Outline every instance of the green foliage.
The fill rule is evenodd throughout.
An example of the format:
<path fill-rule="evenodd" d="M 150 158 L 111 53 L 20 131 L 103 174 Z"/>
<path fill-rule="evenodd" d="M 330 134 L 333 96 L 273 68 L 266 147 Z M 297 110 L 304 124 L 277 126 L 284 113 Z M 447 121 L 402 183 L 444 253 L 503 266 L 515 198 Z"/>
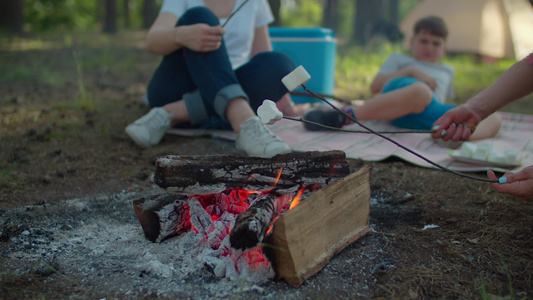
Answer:
<path fill-rule="evenodd" d="M 293 7 L 283 6 L 280 13 L 281 21 L 284 27 L 320 27 L 322 23 L 322 12 L 323 10 L 318 0 L 306 0 L 304 1 L 299 1 L 297 5 Z"/>
<path fill-rule="evenodd" d="M 456 73 L 455 80 L 455 85 L 456 95 L 455 99 L 451 99 L 450 103 L 462 103 L 472 96 L 490 85 L 502 73 L 512 65 L 516 61 L 509 59 L 503 59 L 491 64 L 484 63 L 474 56 L 467 54 L 460 54 L 462 55 L 446 56 L 442 60 L 442 62 L 450 65 L 454 68 Z"/>
<path fill-rule="evenodd" d="M 355 5 L 355 1 L 349 0 L 345 0 L 340 2 L 342 6 L 340 8 L 338 12 L 339 16 L 338 25 L 338 31 L 335 36 L 342 37 L 351 37 L 354 25 Z"/>
<path fill-rule="evenodd" d="M 79 29 L 90 30 L 100 29 L 101 21 L 104 17 L 105 9 L 99 6 L 100 1 L 88 0 L 25 0 L 24 12 L 25 16 L 25 30 L 31 32 L 66 31 Z M 143 0 L 129 0 L 128 14 L 130 21 L 129 25 L 133 28 L 140 28 L 142 24 L 142 18 Z M 126 14 L 124 6 L 122 1 L 117 1 L 117 20 L 119 27 L 124 25 L 126 22 L 125 18 Z M 163 0 L 156 0 L 157 10 L 161 5 Z"/>
<path fill-rule="evenodd" d="M 403 51 L 398 46 L 388 45 L 383 51 L 368 53 L 362 47 L 352 46 L 340 47 L 336 60 L 336 76 L 335 81 L 339 96 L 354 99 L 367 99 L 372 96 L 369 87 L 374 77 L 377 73 L 381 65 L 386 59 L 390 53 Z"/>
<path fill-rule="evenodd" d="M 70 29 L 90 28 L 94 27 L 96 18 L 96 5 L 99 1 L 53 0 L 48 0 L 44 1 L 34 0 L 26 0 L 25 8 L 25 17 L 27 30 L 32 31 L 45 31 L 61 29 Z"/>
<path fill-rule="evenodd" d="M 398 16 L 400 21 L 404 19 L 405 17 L 409 12 L 411 10 L 418 4 L 422 1 L 420 0 L 400 0 L 399 3 L 399 16 Z"/>

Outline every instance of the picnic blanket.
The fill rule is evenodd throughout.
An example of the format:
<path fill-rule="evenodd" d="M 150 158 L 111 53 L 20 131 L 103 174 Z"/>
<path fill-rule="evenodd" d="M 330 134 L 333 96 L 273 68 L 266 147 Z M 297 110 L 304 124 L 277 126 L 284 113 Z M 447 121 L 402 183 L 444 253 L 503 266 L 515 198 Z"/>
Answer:
<path fill-rule="evenodd" d="M 507 149 L 514 149 L 517 153 L 517 158 L 520 162 L 520 166 L 494 166 L 487 162 L 483 163 L 473 163 L 460 161 L 445 153 L 451 149 L 440 145 L 426 133 L 416 133 L 384 134 L 388 137 L 421 155 L 429 160 L 447 168 L 458 171 L 485 171 L 491 169 L 497 171 L 516 171 L 533 164 L 533 116 L 517 114 L 501 113 L 503 120 L 502 129 L 496 137 L 473 142 L 474 143 L 485 143 L 490 142 L 494 144 L 494 149 L 501 152 Z M 374 134 L 331 131 L 312 132 L 304 130 L 302 122 L 284 119 L 269 127 L 272 131 L 291 146 L 292 150 L 296 152 L 315 151 L 342 150 L 349 159 L 361 159 L 367 161 L 380 161 L 393 156 L 422 167 L 433 168 L 437 167 L 388 141 Z M 235 140 L 235 132 L 225 130 L 183 129 L 172 128 L 168 133 L 186 136 L 196 136 L 207 135 L 231 140 Z M 363 124 L 375 131 L 398 131 L 400 130 L 387 122 L 375 121 L 368 121 Z M 353 124 L 343 128 L 364 131 L 359 125 Z"/>

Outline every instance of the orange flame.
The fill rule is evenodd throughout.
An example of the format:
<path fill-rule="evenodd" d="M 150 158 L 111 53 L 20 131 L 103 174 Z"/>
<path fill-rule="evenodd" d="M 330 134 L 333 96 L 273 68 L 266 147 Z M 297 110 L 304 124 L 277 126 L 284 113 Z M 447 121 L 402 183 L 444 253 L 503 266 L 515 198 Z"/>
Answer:
<path fill-rule="evenodd" d="M 276 186 L 277 185 L 282 174 L 283 168 L 280 168 L 280 169 L 277 176 L 275 181 L 273 185 L 274 186 Z"/>
<path fill-rule="evenodd" d="M 299 204 L 303 193 L 305 189 L 305 187 L 302 187 L 298 193 L 293 199 L 289 208 L 289 210 L 293 209 L 295 207 Z"/>
<path fill-rule="evenodd" d="M 265 235 L 269 235 L 273 228 L 273 225 L 270 225 L 265 234 Z"/>

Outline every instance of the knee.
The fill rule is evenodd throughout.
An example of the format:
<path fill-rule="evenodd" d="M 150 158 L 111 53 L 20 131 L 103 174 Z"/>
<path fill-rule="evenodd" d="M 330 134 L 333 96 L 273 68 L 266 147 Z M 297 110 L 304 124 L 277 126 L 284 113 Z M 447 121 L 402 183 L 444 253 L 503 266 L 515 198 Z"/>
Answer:
<path fill-rule="evenodd" d="M 267 52 L 262 52 L 254 56 L 254 59 L 258 59 L 263 60 L 264 64 L 276 72 L 276 75 L 283 77 L 294 70 L 295 65 L 292 59 L 287 55 L 281 52 L 273 51 L 265 51 Z"/>
<path fill-rule="evenodd" d="M 197 6 L 187 10 L 178 20 L 177 25 L 188 25 L 200 23 L 205 23 L 211 26 L 219 25 L 219 21 L 215 14 L 209 9 L 205 7 L 201 6 Z"/>
<path fill-rule="evenodd" d="M 425 109 L 431 102 L 433 97 L 433 93 L 430 87 L 426 84 L 422 82 L 416 82 L 409 86 L 412 94 L 412 100 L 416 102 L 415 109 L 414 113 L 420 113 L 425 110 Z"/>

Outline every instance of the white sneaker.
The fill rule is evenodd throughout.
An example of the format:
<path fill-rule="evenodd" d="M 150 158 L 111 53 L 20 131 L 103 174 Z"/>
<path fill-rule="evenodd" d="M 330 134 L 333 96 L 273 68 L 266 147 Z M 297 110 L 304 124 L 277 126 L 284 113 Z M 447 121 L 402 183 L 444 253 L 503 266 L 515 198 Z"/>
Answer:
<path fill-rule="evenodd" d="M 280 139 L 269 130 L 261 121 L 258 116 L 253 116 L 240 125 L 241 129 L 236 138 L 236 148 L 245 152 L 248 156 L 270 158 L 278 154 L 282 154 L 291 152 L 289 145 Z"/>
<path fill-rule="evenodd" d="M 164 109 L 160 107 L 150 109 L 150 112 L 126 127 L 125 131 L 136 144 L 144 148 L 148 148 L 158 144 L 165 134 L 166 130 L 170 128 L 171 122 L 173 115 L 169 113 Z"/>

